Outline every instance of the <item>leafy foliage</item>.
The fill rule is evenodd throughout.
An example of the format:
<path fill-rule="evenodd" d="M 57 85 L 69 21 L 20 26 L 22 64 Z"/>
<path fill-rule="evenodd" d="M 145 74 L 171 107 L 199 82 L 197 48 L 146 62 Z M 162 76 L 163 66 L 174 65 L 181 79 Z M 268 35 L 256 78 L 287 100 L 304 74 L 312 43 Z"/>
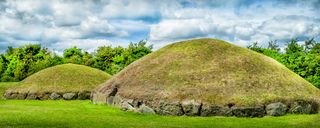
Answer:
<path fill-rule="evenodd" d="M 280 52 L 279 47 L 280 46 L 276 44 L 276 41 L 271 43 L 272 47 L 271 48 L 270 43 L 269 41 L 269 46 L 266 48 L 260 47 L 256 41 L 252 44 L 248 46 L 248 48 L 255 51 L 263 54 L 275 59 L 285 65 L 285 66 L 301 76 L 310 82 L 317 87 L 320 88 L 320 42 L 317 42 L 312 38 L 307 40 L 302 45 L 298 44 L 298 40 L 297 39 L 293 39 L 287 43 L 286 47 L 284 48 L 285 52 Z"/>
<path fill-rule="evenodd" d="M 115 74 L 134 61 L 152 52 L 152 46 L 146 46 L 146 41 L 143 40 L 137 43 L 132 43 L 126 48 L 120 47 L 102 46 L 98 48 L 95 52 L 91 53 L 85 51 L 79 48 L 75 47 L 65 49 L 62 56 L 60 56 L 51 51 L 46 48 L 42 48 L 40 44 L 31 44 L 16 48 L 8 47 L 5 53 L 0 55 L 0 80 L 3 82 L 16 81 L 20 81 L 29 76 L 45 68 L 51 67 L 56 65 L 68 63 L 80 64 L 100 69 L 110 74 Z"/>

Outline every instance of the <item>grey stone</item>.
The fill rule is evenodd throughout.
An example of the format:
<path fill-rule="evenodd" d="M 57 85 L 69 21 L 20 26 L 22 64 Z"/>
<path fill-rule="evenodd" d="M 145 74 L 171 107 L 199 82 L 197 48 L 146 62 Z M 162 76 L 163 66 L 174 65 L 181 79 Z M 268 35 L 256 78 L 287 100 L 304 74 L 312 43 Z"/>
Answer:
<path fill-rule="evenodd" d="M 109 96 L 107 99 L 107 104 L 120 107 L 122 106 L 122 102 L 125 101 L 119 96 Z M 128 103 L 130 104 L 129 101 Z"/>
<path fill-rule="evenodd" d="M 190 116 L 195 116 L 199 115 L 200 111 L 201 103 L 198 103 L 193 100 L 189 100 L 187 101 L 183 101 L 181 104 L 182 107 L 185 115 Z"/>
<path fill-rule="evenodd" d="M 103 93 L 95 91 L 94 90 L 91 94 L 92 99 L 91 100 L 93 104 L 108 104 L 107 101 L 107 95 Z"/>
<path fill-rule="evenodd" d="M 16 98 L 18 94 L 17 92 L 6 92 L 4 95 L 6 99 L 16 99 Z"/>
<path fill-rule="evenodd" d="M 133 105 L 134 107 L 134 100 L 132 99 L 122 99 L 124 100 L 128 102 L 128 103 Z M 120 98 L 121 98 L 121 97 L 120 96 Z"/>
<path fill-rule="evenodd" d="M 312 108 L 311 104 L 305 101 L 297 101 L 293 102 L 290 106 L 289 112 L 295 114 L 310 114 L 312 110 Z"/>
<path fill-rule="evenodd" d="M 112 105 L 117 106 L 121 106 L 121 105 L 123 101 L 123 99 L 119 96 L 114 96 L 113 99 Z M 126 100 L 129 104 L 131 103 Z"/>
<path fill-rule="evenodd" d="M 320 114 L 319 107 L 320 109 L 319 103 L 318 103 L 315 101 L 311 101 L 311 105 L 312 109 L 311 110 L 311 114 L 315 114 L 319 112 Z"/>
<path fill-rule="evenodd" d="M 266 111 L 267 115 L 272 116 L 281 116 L 286 114 L 287 109 L 286 105 L 280 102 L 276 102 L 278 103 L 272 103 L 266 106 Z"/>
<path fill-rule="evenodd" d="M 144 104 L 140 105 L 140 106 L 137 111 L 141 113 L 151 114 L 155 114 L 155 111 L 151 108 L 147 106 Z"/>
<path fill-rule="evenodd" d="M 40 93 L 39 95 L 38 93 L 38 98 L 41 100 L 46 100 L 50 99 L 49 94 L 47 93 Z"/>
<path fill-rule="evenodd" d="M 114 96 L 108 96 L 107 99 L 107 104 L 109 105 L 113 105 L 113 102 Z"/>
<path fill-rule="evenodd" d="M 66 100 L 71 100 L 76 99 L 76 93 L 65 93 L 64 95 L 63 93 L 63 98 Z"/>
<path fill-rule="evenodd" d="M 218 106 L 214 105 L 202 105 L 200 113 L 200 116 L 232 116 L 232 109 L 227 107 Z"/>
<path fill-rule="evenodd" d="M 123 101 L 121 105 L 121 109 L 125 111 L 135 111 L 135 109 L 132 105 L 125 101 Z"/>
<path fill-rule="evenodd" d="M 50 99 L 55 100 L 61 99 L 61 95 L 60 95 L 56 93 L 51 93 L 50 97 L 49 95 Z"/>
<path fill-rule="evenodd" d="M 35 100 L 39 99 L 36 93 L 28 93 L 27 97 L 24 99 L 29 100 Z"/>
<path fill-rule="evenodd" d="M 159 108 L 158 113 L 162 115 L 175 115 L 180 116 L 184 114 L 181 104 L 178 102 L 165 102 L 161 101 L 160 104 Z"/>
<path fill-rule="evenodd" d="M 234 116 L 241 117 L 263 117 L 265 114 L 265 109 L 263 107 L 259 106 L 255 107 L 236 107 L 232 108 L 232 112 Z"/>
<path fill-rule="evenodd" d="M 90 99 L 91 92 L 89 91 L 80 91 L 78 94 L 77 100 L 78 99 L 79 100 L 83 100 Z"/>
<path fill-rule="evenodd" d="M 25 93 L 17 93 L 16 96 L 16 98 L 14 99 L 23 100 L 26 98 L 27 94 Z"/>

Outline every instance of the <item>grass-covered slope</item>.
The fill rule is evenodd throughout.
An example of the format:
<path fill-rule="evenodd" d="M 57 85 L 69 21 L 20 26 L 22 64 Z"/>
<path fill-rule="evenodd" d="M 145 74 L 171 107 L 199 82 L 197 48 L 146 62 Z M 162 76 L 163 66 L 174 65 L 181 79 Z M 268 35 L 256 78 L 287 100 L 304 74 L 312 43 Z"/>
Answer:
<path fill-rule="evenodd" d="M 104 102 L 105 98 L 98 98 L 111 92 L 113 86 L 117 86 L 117 95 L 125 98 L 136 99 L 140 99 L 144 101 L 155 101 L 166 100 L 171 101 L 196 100 L 200 102 L 219 105 L 224 105 L 232 103 L 236 106 L 258 105 L 270 102 L 279 101 L 287 101 L 300 99 L 313 100 L 320 100 L 320 90 L 315 87 L 305 80 L 276 61 L 268 57 L 250 50 L 236 46 L 221 40 L 213 39 L 194 39 L 180 42 L 169 45 L 154 52 L 133 63 L 119 73 L 96 90 L 96 94 L 101 94 L 93 100 Z"/>
<path fill-rule="evenodd" d="M 81 65 L 73 64 L 62 64 L 64 65 L 59 65 L 42 70 L 28 77 L 22 81 L 18 83 L 19 85 L 15 87 L 8 90 L 21 93 L 29 93 L 33 92 L 37 93 L 42 92 L 73 92 L 86 91 L 90 91 L 100 84 L 112 77 L 110 75 L 100 70 L 85 66 Z"/>

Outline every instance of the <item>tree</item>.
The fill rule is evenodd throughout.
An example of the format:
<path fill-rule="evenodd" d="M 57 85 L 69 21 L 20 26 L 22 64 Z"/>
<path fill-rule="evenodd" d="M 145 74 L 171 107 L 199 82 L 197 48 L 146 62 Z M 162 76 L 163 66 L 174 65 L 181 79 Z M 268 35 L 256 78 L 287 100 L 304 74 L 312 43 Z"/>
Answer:
<path fill-rule="evenodd" d="M 258 42 L 254 42 L 248 46 L 247 47 L 247 48 L 257 52 L 262 53 L 263 51 L 262 52 L 262 47 L 258 45 Z"/>
<path fill-rule="evenodd" d="M 83 62 L 82 58 L 84 54 L 81 49 L 76 47 L 74 47 L 64 50 L 63 56 L 65 59 L 67 63 L 82 64 Z"/>
<path fill-rule="evenodd" d="M 315 43 L 313 47 L 311 48 L 310 53 L 315 54 L 320 54 L 320 43 Z"/>
<path fill-rule="evenodd" d="M 128 48 L 127 48 L 124 53 L 125 61 L 126 59 L 125 65 L 128 65 L 134 61 L 152 52 L 152 45 L 148 46 L 146 46 L 147 41 L 146 40 L 142 40 L 137 43 L 130 43 Z"/>
<path fill-rule="evenodd" d="M 292 54 L 301 53 L 303 50 L 303 46 L 302 46 L 297 43 L 299 41 L 296 39 L 291 39 L 291 41 L 287 44 L 287 48 L 285 48 L 286 53 L 288 54 Z"/>
<path fill-rule="evenodd" d="M 304 42 L 304 51 L 307 52 L 313 48 L 316 43 L 317 42 L 313 39 L 315 38 L 311 38 L 307 40 Z"/>
<path fill-rule="evenodd" d="M 97 49 L 95 54 L 96 54 L 94 67 L 102 70 L 105 71 L 110 68 L 112 62 L 113 62 L 112 58 L 113 58 L 115 54 L 112 47 L 110 46 L 100 46 L 102 47 L 98 47 L 98 49 Z"/>
<path fill-rule="evenodd" d="M 19 81 L 45 68 L 60 64 L 67 63 L 72 63 L 85 65 L 100 69 L 107 72 L 111 74 L 115 74 L 121 70 L 126 66 L 132 62 L 151 52 L 151 46 L 145 46 L 147 41 L 141 41 L 137 44 L 132 43 L 126 48 L 121 47 L 101 46 L 92 54 L 82 50 L 80 48 L 74 47 L 64 50 L 62 57 L 50 51 L 49 49 L 41 47 L 41 44 L 30 44 L 15 48 L 13 47 L 8 47 L 5 53 L 0 55 L 0 77 L 1 81 Z"/>
<path fill-rule="evenodd" d="M 91 54 L 87 52 L 84 52 L 83 59 L 83 65 L 89 66 L 93 66 L 94 64 L 94 56 Z"/>
<path fill-rule="evenodd" d="M 268 42 L 268 47 L 267 48 L 271 50 L 280 51 L 279 45 L 277 44 L 277 40 L 272 40 Z"/>

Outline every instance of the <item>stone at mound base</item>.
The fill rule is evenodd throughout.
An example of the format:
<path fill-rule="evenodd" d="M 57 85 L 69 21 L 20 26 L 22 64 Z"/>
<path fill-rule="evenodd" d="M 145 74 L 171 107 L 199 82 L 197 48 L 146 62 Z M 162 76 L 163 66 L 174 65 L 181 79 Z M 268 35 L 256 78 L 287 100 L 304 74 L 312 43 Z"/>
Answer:
<path fill-rule="evenodd" d="M 295 114 L 310 114 L 312 110 L 312 107 L 310 103 L 303 101 L 296 101 L 292 103 L 290 107 L 289 112 Z"/>
<path fill-rule="evenodd" d="M 76 94 L 74 93 L 65 93 L 64 95 L 63 93 L 63 98 L 66 100 L 71 100 L 76 99 Z"/>
<path fill-rule="evenodd" d="M 62 96 L 56 93 L 52 93 L 50 96 L 50 99 L 55 100 L 62 98 L 60 97 Z"/>
<path fill-rule="evenodd" d="M 39 99 L 36 93 L 28 93 L 27 98 L 26 96 L 26 100 L 35 100 Z"/>
<path fill-rule="evenodd" d="M 77 99 L 80 100 L 90 99 L 91 92 L 89 91 L 82 91 L 78 93 L 78 95 Z"/>
<path fill-rule="evenodd" d="M 278 103 L 272 103 L 266 106 L 266 109 L 267 115 L 272 116 L 281 116 L 286 114 L 287 109 L 286 105 L 280 102 L 276 102 Z"/>
<path fill-rule="evenodd" d="M 143 105 L 140 106 L 137 111 L 141 113 L 151 114 L 155 114 L 155 111 L 151 108 L 143 104 Z"/>
<path fill-rule="evenodd" d="M 185 114 L 185 115 L 190 116 L 198 116 L 200 114 L 200 110 L 201 104 L 196 102 L 197 101 L 191 100 L 187 101 L 183 101 L 181 105 L 182 105 L 183 110 Z"/>
<path fill-rule="evenodd" d="M 162 115 L 177 115 L 179 116 L 184 114 L 182 106 L 179 102 L 160 102 L 160 105 L 158 109 L 158 113 Z"/>
<path fill-rule="evenodd" d="M 92 94 L 92 99 L 93 103 L 98 103 L 114 105 L 114 97 L 120 97 L 136 110 L 143 104 L 154 110 L 156 114 L 167 115 L 208 116 L 227 116 L 250 117 L 261 117 L 267 115 L 266 106 L 272 103 L 283 102 L 287 106 L 291 113 L 312 113 L 311 111 L 319 110 L 316 104 L 309 103 L 314 100 L 318 104 L 320 100 L 320 90 L 278 62 L 268 57 L 245 48 L 239 47 L 220 40 L 212 39 L 195 39 L 171 44 L 152 53 L 134 62 L 99 87 L 94 90 Z M 300 99 L 309 104 L 293 103 Z"/>
<path fill-rule="evenodd" d="M 263 107 L 261 106 L 257 106 L 259 107 L 237 107 L 232 109 L 233 116 L 234 115 L 238 117 L 263 117 L 265 115 L 265 111 Z"/>
<path fill-rule="evenodd" d="M 230 116 L 234 115 L 232 113 L 232 109 L 227 107 L 223 107 L 214 105 L 202 105 L 200 115 L 203 116 Z"/>

